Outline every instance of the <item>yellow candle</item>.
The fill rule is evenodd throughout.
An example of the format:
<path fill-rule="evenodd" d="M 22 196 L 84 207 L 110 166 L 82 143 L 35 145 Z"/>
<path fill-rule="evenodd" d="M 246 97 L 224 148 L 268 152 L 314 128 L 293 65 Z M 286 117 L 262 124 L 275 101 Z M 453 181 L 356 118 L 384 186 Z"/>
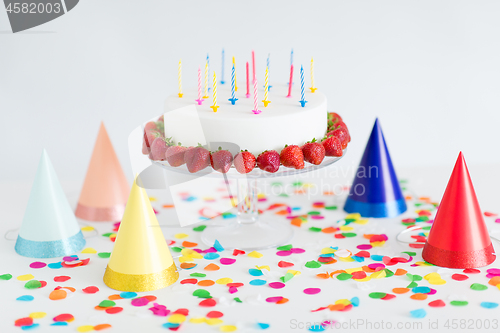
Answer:
<path fill-rule="evenodd" d="M 203 98 L 205 99 L 209 98 L 208 93 L 208 61 L 207 61 L 205 66 L 204 79 L 204 94 Z"/>
<path fill-rule="evenodd" d="M 317 89 L 314 84 L 314 62 L 312 57 L 311 60 L 311 85 L 310 89 L 313 94 Z"/>
<path fill-rule="evenodd" d="M 261 102 L 263 102 L 265 107 L 267 107 L 267 106 L 270 102 L 268 99 L 269 81 L 268 83 L 269 69 L 270 68 L 266 67 L 265 78 L 265 85 L 264 100 Z"/>
<path fill-rule="evenodd" d="M 178 81 L 179 91 L 178 95 L 181 99 L 183 95 L 182 90 L 182 64 L 180 59 L 178 66 Z"/>
<path fill-rule="evenodd" d="M 217 108 L 220 106 L 217 106 L 217 80 L 215 71 L 214 70 L 213 83 L 213 105 L 209 108 L 212 108 L 214 112 L 217 112 Z"/>
<path fill-rule="evenodd" d="M 235 91 L 239 90 L 238 89 L 237 83 L 236 72 L 235 58 L 233 55 L 232 60 L 232 62 L 235 68 L 235 72 L 234 76 L 235 80 Z"/>

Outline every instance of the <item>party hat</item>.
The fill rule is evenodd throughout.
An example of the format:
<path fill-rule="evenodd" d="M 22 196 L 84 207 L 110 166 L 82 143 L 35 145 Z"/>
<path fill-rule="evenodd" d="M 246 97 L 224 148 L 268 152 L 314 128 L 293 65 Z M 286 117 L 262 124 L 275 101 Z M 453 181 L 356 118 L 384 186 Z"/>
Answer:
<path fill-rule="evenodd" d="M 86 244 L 72 210 L 62 189 L 46 151 L 44 150 L 41 157 L 36 175 L 26 209 L 15 247 L 16 252 L 21 255 L 34 258 L 51 258 L 65 256 L 80 251 Z"/>
<path fill-rule="evenodd" d="M 357 171 L 348 197 L 343 210 L 349 213 L 359 212 L 363 217 L 393 217 L 405 212 L 407 208 L 386 144 L 383 133 L 377 118 L 376 120 Z"/>
<path fill-rule="evenodd" d="M 493 262 L 496 257 L 481 211 L 466 164 L 462 153 L 460 152 L 437 212 L 424 248 L 422 254 L 424 260 L 435 265 L 450 268 L 472 268 L 485 266 Z"/>
<path fill-rule="evenodd" d="M 115 242 L 114 248 L 108 263 L 103 279 L 105 284 L 111 288 L 122 291 L 139 292 L 156 290 L 169 286 L 177 280 L 179 275 L 177 271 L 168 247 L 150 203 L 149 199 L 144 188 L 136 183 L 141 182 L 137 177 L 131 190 L 126 207 Z"/>
<path fill-rule="evenodd" d="M 123 214 L 128 195 L 129 187 L 123 171 L 102 121 L 94 148 L 84 183 L 75 213 L 76 217 L 91 221 L 119 221 Z"/>

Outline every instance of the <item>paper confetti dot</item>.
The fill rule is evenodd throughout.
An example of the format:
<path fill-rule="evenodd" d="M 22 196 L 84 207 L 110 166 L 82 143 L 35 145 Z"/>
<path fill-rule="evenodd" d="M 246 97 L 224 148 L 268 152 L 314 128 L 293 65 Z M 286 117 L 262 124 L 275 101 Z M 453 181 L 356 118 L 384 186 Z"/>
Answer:
<path fill-rule="evenodd" d="M 70 314 L 61 314 L 57 316 L 52 319 L 56 322 L 70 322 L 74 320 L 74 316 Z"/>
<path fill-rule="evenodd" d="M 230 278 L 221 278 L 217 280 L 216 281 L 217 284 L 225 285 L 234 281 Z"/>
<path fill-rule="evenodd" d="M 473 283 L 470 287 L 470 289 L 478 291 L 482 291 L 487 289 L 489 288 L 485 285 L 477 283 Z"/>
<path fill-rule="evenodd" d="M 412 292 L 415 293 L 419 293 L 426 294 L 432 291 L 431 290 L 429 287 L 423 286 L 419 286 L 421 287 L 416 287 L 412 288 Z"/>
<path fill-rule="evenodd" d="M 312 295 L 317 294 L 321 292 L 321 289 L 319 288 L 307 288 L 303 290 L 304 293 L 310 295 Z"/>
<path fill-rule="evenodd" d="M 237 327 L 233 325 L 224 325 L 220 327 L 220 331 L 223 332 L 233 332 L 237 330 Z"/>
<path fill-rule="evenodd" d="M 483 302 L 479 305 L 484 308 L 491 309 L 498 307 L 499 304 L 494 302 Z"/>
<path fill-rule="evenodd" d="M 98 253 L 98 256 L 101 258 L 108 258 L 112 255 L 111 254 L 110 252 L 102 252 Z"/>
<path fill-rule="evenodd" d="M 258 286 L 263 285 L 267 283 L 267 281 L 260 279 L 254 279 L 249 282 L 250 285 Z"/>
<path fill-rule="evenodd" d="M 305 267 L 310 268 L 317 268 L 321 267 L 321 263 L 320 263 L 316 261 L 312 260 L 313 261 L 308 261 L 305 265 Z"/>
<path fill-rule="evenodd" d="M 411 290 L 408 288 L 393 288 L 392 291 L 397 294 L 403 294 L 408 292 Z"/>
<path fill-rule="evenodd" d="M 34 312 L 29 315 L 29 317 L 30 317 L 34 319 L 39 319 L 44 318 L 47 314 L 44 312 Z"/>
<path fill-rule="evenodd" d="M 98 252 L 93 248 L 89 248 L 91 247 L 87 248 L 86 248 L 81 251 L 81 253 L 88 254 L 94 254 Z"/>
<path fill-rule="evenodd" d="M 48 264 L 48 267 L 52 269 L 58 269 L 62 268 L 62 263 L 60 262 L 56 263 L 52 263 Z"/>
<path fill-rule="evenodd" d="M 198 284 L 199 286 L 203 286 L 206 287 L 214 285 L 216 283 L 212 280 L 201 280 L 203 281 L 199 281 Z"/>
<path fill-rule="evenodd" d="M 188 235 L 184 233 L 177 233 L 179 234 L 175 234 L 174 237 L 178 239 L 181 239 L 186 238 L 190 235 Z"/>
<path fill-rule="evenodd" d="M 210 253 L 205 254 L 203 258 L 209 260 L 211 260 L 219 258 L 221 256 L 217 253 L 212 252 Z"/>
<path fill-rule="evenodd" d="M 450 304 L 454 306 L 464 306 L 468 305 L 468 302 L 467 301 L 463 301 L 453 300 L 455 301 L 451 301 Z"/>
<path fill-rule="evenodd" d="M 209 318 L 219 318 L 223 317 L 223 313 L 218 311 L 211 311 L 207 313 L 206 317 Z"/>
<path fill-rule="evenodd" d="M 56 282 L 63 282 L 67 281 L 71 279 L 71 277 L 67 276 L 57 276 L 52 279 Z"/>
<path fill-rule="evenodd" d="M 249 269 L 249 274 L 253 276 L 262 276 L 263 274 L 261 270 L 257 269 Z"/>
<path fill-rule="evenodd" d="M 411 311 L 410 312 L 410 316 L 414 318 L 424 318 L 427 314 L 425 310 L 426 309 L 419 309 Z"/>
<path fill-rule="evenodd" d="M 109 314 L 115 314 L 120 312 L 124 310 L 123 309 L 122 307 L 109 307 L 111 308 L 106 308 L 105 312 Z"/>
<path fill-rule="evenodd" d="M 65 299 L 67 295 L 67 293 L 65 290 L 59 289 L 60 290 L 55 290 L 50 293 L 49 298 L 49 299 L 54 300 L 58 300 Z"/>
<path fill-rule="evenodd" d="M 85 325 L 77 327 L 77 331 L 80 332 L 89 332 L 94 330 L 94 326 L 90 325 Z"/>
<path fill-rule="evenodd" d="M 443 300 L 437 299 L 439 300 L 435 300 L 428 303 L 429 306 L 432 307 L 444 307 L 446 305 Z"/>
<path fill-rule="evenodd" d="M 26 317 L 22 318 L 15 320 L 15 326 L 31 326 L 33 323 L 33 318 L 29 317 Z"/>
<path fill-rule="evenodd" d="M 141 297 L 133 299 L 132 298 L 131 304 L 134 306 L 139 307 L 147 305 L 150 301 L 147 297 Z M 115 305 L 114 303 L 113 306 Z"/>
<path fill-rule="evenodd" d="M 259 258 L 263 257 L 263 254 L 260 253 L 256 251 L 253 251 L 247 254 L 249 255 L 246 256 L 253 258 Z"/>
<path fill-rule="evenodd" d="M 285 284 L 281 282 L 271 282 L 273 283 L 269 283 L 269 287 L 273 288 L 274 289 L 280 289 L 286 286 L 285 285 Z"/>
<path fill-rule="evenodd" d="M 202 289 L 198 289 L 194 291 L 192 295 L 201 298 L 211 298 L 210 294 L 211 293 L 206 290 Z"/>
<path fill-rule="evenodd" d="M 206 299 L 200 302 L 199 305 L 205 307 L 212 307 L 216 305 L 216 301 L 214 299 L 210 298 Z"/>
<path fill-rule="evenodd" d="M 26 275 L 21 275 L 17 277 L 17 280 L 22 281 L 26 281 L 34 279 L 34 276 L 31 274 L 24 274 Z"/>
<path fill-rule="evenodd" d="M 24 286 L 25 288 L 30 289 L 34 289 L 41 288 L 42 286 L 41 282 L 37 280 L 29 280 Z"/>
<path fill-rule="evenodd" d="M 137 297 L 137 293 L 133 292 L 123 292 L 119 294 L 121 298 L 125 299 Z"/>
<path fill-rule="evenodd" d="M 469 277 L 467 275 L 461 274 L 454 274 L 450 277 L 454 280 L 459 281 L 463 281 L 468 279 Z"/>
<path fill-rule="evenodd" d="M 98 331 L 110 328 L 113 327 L 109 324 L 101 324 L 94 326 L 94 330 L 97 331 Z"/>
<path fill-rule="evenodd" d="M 4 275 L 0 275 L 0 280 L 8 280 L 12 279 L 12 275 L 10 274 L 2 274 Z"/>
<path fill-rule="evenodd" d="M 220 269 L 221 268 L 217 265 L 212 263 L 208 265 L 204 268 L 204 270 L 211 271 L 216 271 Z"/>
<path fill-rule="evenodd" d="M 109 300 L 104 300 L 100 302 L 98 306 L 105 308 L 110 307 L 112 307 L 116 305 L 117 304 L 113 301 Z"/>
<path fill-rule="evenodd" d="M 30 301 L 34 300 L 34 297 L 30 295 L 25 295 L 21 296 L 17 298 L 16 299 L 16 300 L 21 301 Z"/>
<path fill-rule="evenodd" d="M 374 292 L 369 294 L 369 297 L 375 299 L 380 299 L 386 296 L 388 294 L 381 292 Z"/>
<path fill-rule="evenodd" d="M 236 261 L 236 259 L 228 258 L 221 258 L 220 261 L 221 264 L 226 265 L 230 265 L 235 263 Z"/>
<path fill-rule="evenodd" d="M 43 262 L 34 262 L 29 265 L 30 268 L 38 269 L 43 268 L 47 266 L 47 264 Z"/>
<path fill-rule="evenodd" d="M 339 273 L 341 274 L 337 275 L 337 279 L 341 281 L 347 280 L 352 278 L 352 275 L 347 273 Z"/>
<path fill-rule="evenodd" d="M 87 287 L 81 290 L 85 293 L 92 294 L 93 294 L 99 291 L 99 288 L 95 286 L 90 286 L 88 287 Z"/>

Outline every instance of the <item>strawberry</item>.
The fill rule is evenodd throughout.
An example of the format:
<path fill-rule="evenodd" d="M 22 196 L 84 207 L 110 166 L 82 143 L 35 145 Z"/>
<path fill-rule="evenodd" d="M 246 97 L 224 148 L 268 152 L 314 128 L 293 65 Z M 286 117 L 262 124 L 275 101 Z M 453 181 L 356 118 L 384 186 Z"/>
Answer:
<path fill-rule="evenodd" d="M 156 137 L 157 130 L 156 123 L 151 121 L 144 126 L 144 130 L 143 149 L 143 154 L 148 154 L 150 146 Z M 146 147 L 147 149 L 144 148 Z"/>
<path fill-rule="evenodd" d="M 280 155 L 274 150 L 268 150 L 270 151 L 265 151 L 257 156 L 257 166 L 261 169 L 268 172 L 273 173 L 277 172 L 279 168 L 280 164 Z"/>
<path fill-rule="evenodd" d="M 342 119 L 337 113 L 333 112 L 329 112 L 328 115 L 327 119 L 328 128 L 334 128 L 334 127 L 337 122 L 342 121 Z"/>
<path fill-rule="evenodd" d="M 168 163 L 173 167 L 178 167 L 184 164 L 185 162 L 184 158 L 185 152 L 189 149 L 186 147 L 181 146 L 181 142 L 180 144 L 179 142 L 177 146 L 172 146 L 165 152 L 165 156 Z"/>
<path fill-rule="evenodd" d="M 256 159 L 254 155 L 246 150 L 244 151 L 242 150 L 241 152 L 237 154 L 234 158 L 234 165 L 236 169 L 239 173 L 244 174 L 248 173 L 254 169 L 256 165 Z"/>
<path fill-rule="evenodd" d="M 334 156 L 338 157 L 343 155 L 342 147 L 341 146 L 341 142 L 338 137 L 333 136 L 329 136 L 331 137 L 326 137 L 322 142 L 322 144 L 325 149 L 325 155 L 328 156 Z"/>
<path fill-rule="evenodd" d="M 291 168 L 299 169 L 303 169 L 305 165 L 304 162 L 304 156 L 300 147 L 296 145 L 285 145 L 285 148 L 281 151 L 280 156 L 280 161 L 283 166 Z"/>
<path fill-rule="evenodd" d="M 210 160 L 212 168 L 217 171 L 223 173 L 227 173 L 229 170 L 232 164 L 233 158 L 232 153 L 227 150 L 223 150 L 220 146 L 219 149 L 211 154 L 210 156 Z"/>
<path fill-rule="evenodd" d="M 305 161 L 306 161 L 315 165 L 319 165 L 323 160 L 325 156 L 325 149 L 321 143 L 317 142 L 316 143 L 316 139 L 314 139 L 310 142 L 308 142 L 301 147 L 304 157 Z"/>
<path fill-rule="evenodd" d="M 167 150 L 171 144 L 171 138 L 166 138 L 159 136 L 151 143 L 150 150 L 149 159 L 157 161 L 161 161 L 165 160 L 165 156 Z"/>
<path fill-rule="evenodd" d="M 189 172 L 194 173 L 204 169 L 210 165 L 210 152 L 206 149 L 200 145 L 193 148 L 188 148 L 184 155 L 184 159 Z"/>
<path fill-rule="evenodd" d="M 349 140 L 349 135 L 345 128 L 340 127 L 328 133 L 327 132 L 327 137 L 334 136 L 338 138 L 339 138 L 340 141 L 342 146 L 342 149 L 345 149 L 347 147 Z"/>

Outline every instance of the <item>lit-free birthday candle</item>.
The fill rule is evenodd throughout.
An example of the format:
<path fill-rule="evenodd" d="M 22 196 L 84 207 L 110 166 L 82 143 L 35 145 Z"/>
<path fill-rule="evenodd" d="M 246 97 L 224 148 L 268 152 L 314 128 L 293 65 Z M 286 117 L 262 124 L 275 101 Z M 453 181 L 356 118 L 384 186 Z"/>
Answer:
<path fill-rule="evenodd" d="M 202 92 L 202 81 L 201 68 L 198 68 L 198 99 L 195 101 L 199 104 L 197 105 L 202 105 L 203 101 Z"/>
<path fill-rule="evenodd" d="M 270 54 L 269 52 L 267 59 L 267 70 L 270 71 Z M 270 90 L 272 86 L 270 85 L 268 85 L 267 90 L 268 91 Z"/>
<path fill-rule="evenodd" d="M 232 98 L 229 99 L 229 101 L 233 104 L 231 105 L 235 105 L 235 103 L 238 99 L 235 98 L 235 68 L 234 63 L 232 67 L 231 80 L 231 86 Z"/>
<path fill-rule="evenodd" d="M 255 80 L 256 79 L 256 75 L 255 60 L 255 53 L 252 49 L 252 64 L 253 68 L 252 69 L 253 73 L 252 80 Z"/>
<path fill-rule="evenodd" d="M 251 111 L 255 114 L 258 114 L 262 112 L 259 110 L 258 109 L 258 92 L 257 88 L 258 86 L 256 76 L 253 81 L 254 87 L 254 110 Z"/>
<path fill-rule="evenodd" d="M 250 63 L 246 62 L 246 94 L 246 98 L 249 98 L 250 97 L 249 88 L 249 64 Z"/>
<path fill-rule="evenodd" d="M 208 58 L 205 65 L 204 80 L 204 94 L 203 99 L 205 99 L 209 98 L 208 93 Z"/>
<path fill-rule="evenodd" d="M 293 47 L 291 50 L 290 60 L 290 64 L 292 67 L 293 63 Z"/>
<path fill-rule="evenodd" d="M 314 84 L 314 62 L 312 57 L 311 60 L 311 85 L 310 89 L 313 94 L 317 89 Z"/>
<path fill-rule="evenodd" d="M 183 95 L 182 90 L 182 64 L 180 59 L 178 66 L 178 81 L 179 91 L 178 95 L 181 99 Z"/>
<path fill-rule="evenodd" d="M 214 112 L 217 112 L 217 108 L 219 107 L 217 104 L 217 79 L 215 71 L 214 70 L 213 83 L 213 105 L 209 107 L 212 108 Z"/>
<path fill-rule="evenodd" d="M 304 72 L 302 64 L 301 66 L 300 74 L 301 76 L 301 100 L 299 101 L 302 107 L 305 107 L 305 103 L 307 103 L 307 101 L 305 101 L 304 90 Z"/>
<path fill-rule="evenodd" d="M 271 101 L 268 100 L 268 99 L 269 82 L 268 81 L 269 71 L 268 67 L 266 67 L 265 78 L 264 94 L 264 98 L 263 103 L 264 103 L 264 107 L 268 107 L 267 106 Z"/>
<path fill-rule="evenodd" d="M 290 98 L 291 97 L 291 93 L 293 81 L 293 65 L 292 63 L 290 70 L 290 77 L 288 91 L 288 95 L 286 97 Z"/>
<path fill-rule="evenodd" d="M 225 52 L 223 47 L 222 52 L 222 59 L 221 63 L 222 61 L 221 68 L 221 84 L 225 84 L 224 77 L 224 68 L 225 56 Z"/>
<path fill-rule="evenodd" d="M 238 90 L 237 81 L 236 68 L 235 71 L 235 75 L 234 73 L 235 81 L 235 91 L 237 91 Z M 237 67 L 235 65 L 235 58 L 233 55 L 232 59 L 233 67 Z"/>

